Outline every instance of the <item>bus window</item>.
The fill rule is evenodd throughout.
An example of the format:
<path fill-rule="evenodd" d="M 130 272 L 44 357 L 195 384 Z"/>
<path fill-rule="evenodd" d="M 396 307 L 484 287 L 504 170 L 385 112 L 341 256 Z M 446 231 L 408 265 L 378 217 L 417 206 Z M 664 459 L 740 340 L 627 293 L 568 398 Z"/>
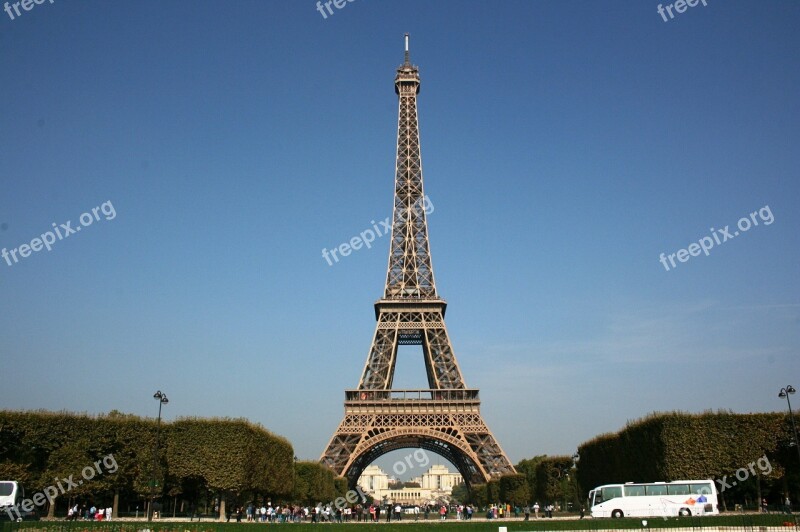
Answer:
<path fill-rule="evenodd" d="M 667 487 L 669 495 L 690 495 L 690 490 L 689 485 L 683 484 L 669 484 Z"/>
<path fill-rule="evenodd" d="M 622 497 L 622 490 L 620 486 L 611 486 L 602 488 L 602 497 L 603 501 L 608 501 L 615 498 Z"/>
<path fill-rule="evenodd" d="M 691 490 L 692 494 L 703 495 L 708 495 L 712 494 L 712 483 L 702 484 L 698 484 L 694 484 L 690 485 Z"/>
<path fill-rule="evenodd" d="M 626 497 L 633 496 L 645 496 L 645 486 L 637 485 L 624 485 L 624 493 Z"/>
<path fill-rule="evenodd" d="M 662 496 L 667 495 L 667 489 L 666 485 L 647 485 L 646 488 L 646 494 L 650 496 Z"/>

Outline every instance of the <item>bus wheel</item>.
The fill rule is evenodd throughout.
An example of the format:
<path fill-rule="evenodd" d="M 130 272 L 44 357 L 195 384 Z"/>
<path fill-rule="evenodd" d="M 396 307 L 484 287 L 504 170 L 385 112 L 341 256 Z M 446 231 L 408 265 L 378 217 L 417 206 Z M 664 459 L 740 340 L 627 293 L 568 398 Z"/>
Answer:
<path fill-rule="evenodd" d="M 687 508 L 681 508 L 679 511 L 679 516 L 691 516 L 691 511 Z"/>
<path fill-rule="evenodd" d="M 622 511 L 618 509 L 613 511 L 612 512 L 611 514 L 612 518 L 620 518 L 624 517 L 624 515 Z"/>

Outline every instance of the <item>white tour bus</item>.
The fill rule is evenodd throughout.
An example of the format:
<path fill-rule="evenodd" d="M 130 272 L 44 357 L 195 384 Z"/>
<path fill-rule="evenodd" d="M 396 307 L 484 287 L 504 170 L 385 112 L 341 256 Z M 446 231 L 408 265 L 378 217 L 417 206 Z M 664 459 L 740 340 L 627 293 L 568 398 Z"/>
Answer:
<path fill-rule="evenodd" d="M 24 496 L 24 491 L 20 485 L 14 481 L 0 481 L 0 520 L 11 519 L 16 521 L 18 510 L 13 508 L 17 505 Z"/>
<path fill-rule="evenodd" d="M 719 514 L 716 488 L 712 480 L 677 480 L 669 482 L 610 484 L 597 487 L 589 492 L 589 506 L 593 517 L 662 517 Z"/>

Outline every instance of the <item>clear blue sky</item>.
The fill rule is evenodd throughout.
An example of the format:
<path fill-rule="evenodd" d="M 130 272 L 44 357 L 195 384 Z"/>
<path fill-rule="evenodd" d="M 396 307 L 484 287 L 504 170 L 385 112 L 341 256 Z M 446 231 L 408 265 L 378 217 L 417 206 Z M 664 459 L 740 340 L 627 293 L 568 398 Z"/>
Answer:
<path fill-rule="evenodd" d="M 10 266 L 0 258 L 0 353 L 4 363 L 1 408 L 156 414 L 155 390 L 169 394 L 165 416 L 243 416 L 289 438 L 301 459 L 317 459 L 343 415 L 343 389 L 356 387 L 374 331 L 373 302 L 382 295 L 389 242 L 386 237 L 329 267 L 321 255 L 391 214 L 397 108 L 393 71 L 402 61 L 402 33 L 411 32 L 411 56 L 423 76 L 419 104 L 426 192 L 436 208 L 428 220 L 438 292 L 449 302 L 447 325 L 468 386 L 481 389 L 485 418 L 513 462 L 538 454 L 572 453 L 580 443 L 652 411 L 724 409 L 747 412 L 783 410 L 776 391 L 786 384 L 800 385 L 799 221 L 800 2 L 711 0 L 664 22 L 654 1 L 353 1 L 324 20 L 311 1 L 53 1 L 13 19 L 0 11 L 0 248 L 17 248 L 52 228 L 110 200 L 116 213 Z M 767 205 L 774 219 L 666 271 L 658 257 L 683 248 Z M 420 350 L 402 350 L 396 386 L 425 387 Z"/>

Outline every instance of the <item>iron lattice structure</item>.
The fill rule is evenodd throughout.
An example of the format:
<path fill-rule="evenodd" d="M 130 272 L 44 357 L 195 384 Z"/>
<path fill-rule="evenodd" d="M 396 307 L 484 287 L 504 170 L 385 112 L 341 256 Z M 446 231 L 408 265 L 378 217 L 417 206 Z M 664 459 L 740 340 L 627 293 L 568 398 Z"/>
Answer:
<path fill-rule="evenodd" d="M 353 488 L 363 470 L 376 458 L 394 449 L 418 447 L 436 452 L 455 464 L 467 484 L 481 483 L 515 470 L 481 417 L 478 390 L 467 389 L 450 342 L 444 320 L 447 303 L 437 295 L 431 259 L 426 216 L 427 200 L 424 194 L 417 109 L 417 97 L 420 87 L 419 70 L 410 61 L 406 34 L 405 62 L 397 69 L 395 88 L 399 101 L 396 169 L 392 233 L 384 297 L 375 303 L 377 326 L 358 389 L 345 391 L 345 415 L 321 458 L 322 462 L 347 479 Z M 429 388 L 422 390 L 392 390 L 392 384 L 399 345 L 421 345 Z"/>

